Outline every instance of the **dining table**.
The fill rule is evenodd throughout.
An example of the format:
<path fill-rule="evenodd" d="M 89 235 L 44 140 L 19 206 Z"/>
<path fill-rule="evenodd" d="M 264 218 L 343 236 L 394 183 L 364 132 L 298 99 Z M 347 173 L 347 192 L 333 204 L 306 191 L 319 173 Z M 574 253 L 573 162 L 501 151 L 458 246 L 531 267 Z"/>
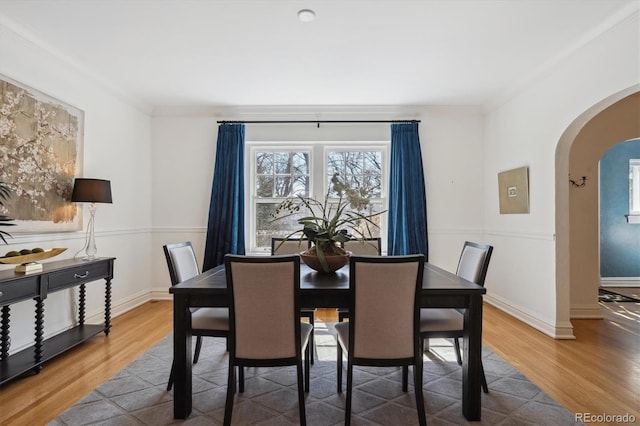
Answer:
<path fill-rule="evenodd" d="M 421 308 L 459 308 L 464 314 L 464 323 L 462 379 L 461 399 L 462 413 L 468 421 L 479 421 L 481 417 L 481 374 L 483 295 L 487 292 L 484 287 L 464 279 L 435 265 L 426 262 L 424 271 L 422 289 L 420 297 Z M 171 287 L 169 291 L 173 294 L 174 308 L 173 358 L 174 362 L 174 419 L 186 419 L 192 411 L 192 354 L 191 309 L 199 307 L 228 307 L 226 275 L 224 265 L 220 265 Z M 305 264 L 300 264 L 300 292 L 301 306 L 313 308 L 347 308 L 350 302 L 349 279 L 349 269 L 348 265 L 333 273 L 322 273 L 314 271 Z"/>

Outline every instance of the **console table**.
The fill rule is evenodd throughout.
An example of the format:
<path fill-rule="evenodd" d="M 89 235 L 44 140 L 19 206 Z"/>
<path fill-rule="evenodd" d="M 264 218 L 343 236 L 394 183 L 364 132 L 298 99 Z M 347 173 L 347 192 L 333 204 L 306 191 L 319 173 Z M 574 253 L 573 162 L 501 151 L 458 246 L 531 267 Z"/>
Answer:
<path fill-rule="evenodd" d="M 0 271 L 0 385 L 30 370 L 40 372 L 43 363 L 71 348 L 102 332 L 108 335 L 110 330 L 111 281 L 113 277 L 114 262 L 115 258 L 98 258 L 90 261 L 71 259 L 43 263 L 43 270 L 25 274 L 16 273 L 12 270 Z M 78 322 L 75 327 L 47 339 L 43 340 L 44 319 L 45 313 L 44 302 L 48 294 L 80 285 L 79 296 Z M 10 336 L 10 305 L 30 299 L 35 300 L 35 338 L 33 346 L 13 354 L 9 356 Z M 85 301 L 86 293 L 85 284 L 101 279 L 105 279 L 105 325 L 95 325 L 85 324 Z"/>

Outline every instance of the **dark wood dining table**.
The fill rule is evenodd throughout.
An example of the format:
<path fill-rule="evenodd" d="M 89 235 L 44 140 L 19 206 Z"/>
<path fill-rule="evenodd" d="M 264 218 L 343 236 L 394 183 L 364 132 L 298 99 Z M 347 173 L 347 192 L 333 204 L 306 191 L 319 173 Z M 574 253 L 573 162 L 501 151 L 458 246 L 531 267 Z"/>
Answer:
<path fill-rule="evenodd" d="M 464 326 L 462 379 L 462 413 L 468 421 L 479 421 L 481 417 L 481 377 L 482 297 L 486 292 L 485 288 L 460 277 L 426 262 L 421 297 L 421 307 L 426 308 L 464 308 Z M 225 265 L 221 265 L 170 288 L 174 298 L 174 419 L 186 419 L 192 411 L 192 364 L 191 307 L 228 307 Z M 301 304 L 306 307 L 325 308 L 349 307 L 349 272 L 348 265 L 332 274 L 317 273 L 302 263 L 300 270 Z"/>

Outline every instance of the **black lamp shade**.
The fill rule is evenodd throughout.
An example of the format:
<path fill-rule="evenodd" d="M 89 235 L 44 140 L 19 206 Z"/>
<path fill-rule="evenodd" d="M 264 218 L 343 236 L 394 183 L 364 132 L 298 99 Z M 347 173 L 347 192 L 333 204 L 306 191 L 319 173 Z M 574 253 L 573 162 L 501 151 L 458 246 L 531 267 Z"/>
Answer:
<path fill-rule="evenodd" d="M 82 202 L 105 203 L 112 203 L 111 185 L 109 180 L 82 178 L 76 178 L 71 199 L 72 202 Z"/>

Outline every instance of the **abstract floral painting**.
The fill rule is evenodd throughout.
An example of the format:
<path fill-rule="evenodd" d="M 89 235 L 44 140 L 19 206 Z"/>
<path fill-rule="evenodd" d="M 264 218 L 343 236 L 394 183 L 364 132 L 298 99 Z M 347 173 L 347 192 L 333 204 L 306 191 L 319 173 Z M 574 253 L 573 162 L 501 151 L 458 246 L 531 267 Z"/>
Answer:
<path fill-rule="evenodd" d="M 34 89 L 25 86 L 5 76 L 0 75 L 0 180 L 10 187 L 10 196 L 0 208 L 0 213 L 15 219 L 16 226 L 11 229 L 12 234 L 23 232 L 31 233 L 72 231 L 82 229 L 81 210 L 69 201 L 75 176 L 81 176 L 84 114 L 81 110 L 65 104 Z"/>

